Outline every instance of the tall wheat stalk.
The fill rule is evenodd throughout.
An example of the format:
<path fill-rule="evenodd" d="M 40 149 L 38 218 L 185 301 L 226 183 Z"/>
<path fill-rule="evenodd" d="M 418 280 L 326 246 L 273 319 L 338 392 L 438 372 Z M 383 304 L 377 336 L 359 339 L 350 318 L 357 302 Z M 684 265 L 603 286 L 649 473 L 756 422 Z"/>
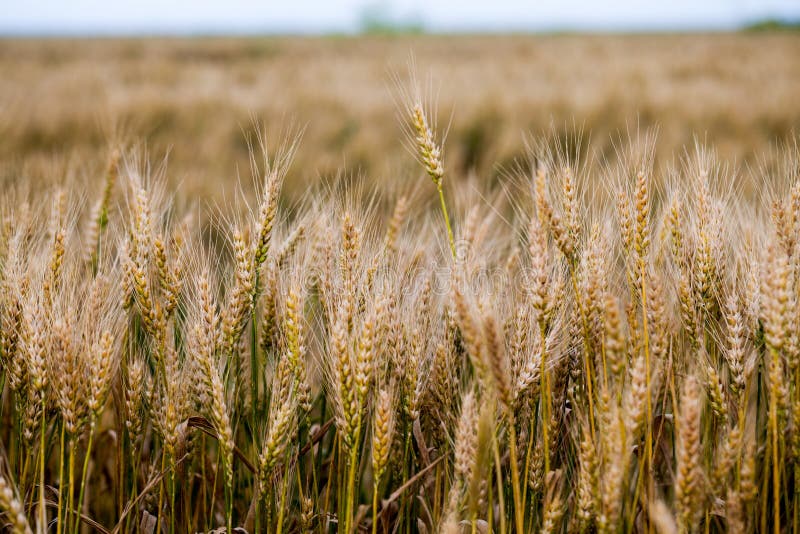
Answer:
<path fill-rule="evenodd" d="M 444 196 L 443 187 L 444 170 L 441 147 L 437 144 L 420 100 L 418 99 L 411 107 L 411 120 L 415 135 L 415 141 L 421 162 L 437 189 L 442 214 L 444 218 L 450 248 L 454 259 L 457 251 L 453 232 Z"/>

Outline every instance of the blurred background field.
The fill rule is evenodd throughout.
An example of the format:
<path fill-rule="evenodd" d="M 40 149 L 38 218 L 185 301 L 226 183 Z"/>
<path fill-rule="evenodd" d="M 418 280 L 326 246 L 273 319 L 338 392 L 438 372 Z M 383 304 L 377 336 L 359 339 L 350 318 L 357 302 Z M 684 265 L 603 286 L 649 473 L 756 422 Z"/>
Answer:
<path fill-rule="evenodd" d="M 724 160 L 740 165 L 753 165 L 770 147 L 791 141 L 800 121 L 800 32 L 763 31 L 698 34 L 601 35 L 392 35 L 325 37 L 72 39 L 7 38 L 0 41 L 0 176 L 7 180 L 101 173 L 112 143 L 145 147 L 151 162 L 168 155 L 168 175 L 189 199 L 196 195 L 219 201 L 239 175 L 249 183 L 248 140 L 261 125 L 275 142 L 291 126 L 305 131 L 287 186 L 287 194 L 295 197 L 316 181 L 365 176 L 370 183 L 414 179 L 420 172 L 405 147 L 397 106 L 397 87 L 406 85 L 412 53 L 419 78 L 428 83 L 440 131 L 447 131 L 444 160 L 451 176 L 463 177 L 474 171 L 481 180 L 492 180 L 506 173 L 524 156 L 526 136 L 545 134 L 566 139 L 579 130 L 601 158 L 614 158 L 614 146 L 627 132 L 658 127 L 657 162 L 670 162 L 696 139 L 710 143 Z"/>
<path fill-rule="evenodd" d="M 142 0 L 105 5 L 101 0 L 12 0 L 0 19 L 0 458 L 0 523 L 37 518 L 40 533 L 53 517 L 59 534 L 82 534 L 79 510 L 111 532 L 209 531 L 219 525 L 247 525 L 247 531 L 323 531 L 421 532 L 506 529 L 515 532 L 695 532 L 730 532 L 800 531 L 800 42 L 798 0 L 676 0 L 668 4 L 635 0 L 497 0 L 484 4 L 451 0 L 397 0 L 420 10 L 420 19 L 372 17 L 368 1 Z M 280 148 L 303 134 L 285 181 Z M 572 22 L 559 34 L 548 23 L 547 14 Z M 260 162 L 262 136 L 277 165 Z M 428 110 L 409 92 L 421 85 Z M 532 157 L 544 158 L 532 185 Z M 46 513 L 46 492 L 59 503 Z M 756 4 L 773 6 L 755 18 Z M 292 30 L 281 15 L 297 17 Z"/>

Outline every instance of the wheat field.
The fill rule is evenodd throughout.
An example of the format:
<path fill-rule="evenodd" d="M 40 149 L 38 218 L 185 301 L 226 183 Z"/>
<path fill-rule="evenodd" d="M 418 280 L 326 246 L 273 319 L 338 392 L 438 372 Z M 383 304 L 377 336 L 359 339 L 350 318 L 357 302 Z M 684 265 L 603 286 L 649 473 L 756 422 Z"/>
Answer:
<path fill-rule="evenodd" d="M 207 41 L 5 41 L 0 44 L 0 173 L 4 183 L 0 215 L 0 526 L 16 534 L 249 532 L 593 533 L 800 532 L 800 150 L 794 130 L 800 118 L 800 38 L 787 34 L 720 36 L 592 36 L 327 39 Z M 607 69 L 601 76 L 576 67 L 593 56 Z M 348 129 L 355 132 L 332 142 L 325 129 Z M 487 74 L 487 57 L 508 55 Z M 619 55 L 635 45 L 642 53 Z"/>

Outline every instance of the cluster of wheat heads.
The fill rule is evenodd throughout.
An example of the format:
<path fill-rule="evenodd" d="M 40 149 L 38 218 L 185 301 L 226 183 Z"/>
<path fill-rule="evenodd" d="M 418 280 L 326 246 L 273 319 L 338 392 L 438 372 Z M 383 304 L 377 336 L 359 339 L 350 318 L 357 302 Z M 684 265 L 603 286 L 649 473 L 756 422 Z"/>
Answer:
<path fill-rule="evenodd" d="M 427 212 L 403 196 L 388 215 L 351 197 L 319 193 L 290 215 L 279 207 L 280 190 L 295 144 L 263 159 L 257 201 L 215 221 L 221 244 L 200 233 L 198 219 L 181 218 L 143 168 L 113 153 L 100 195 L 90 209 L 82 209 L 75 190 L 5 195 L 0 286 L 0 440 L 0 520 L 11 532 L 104 533 L 228 531 L 267 532 L 790 532 L 800 521 L 800 185 L 800 156 L 788 149 L 784 165 L 752 174 L 768 202 L 742 195 L 737 179 L 701 148 L 673 171 L 656 172 L 648 149 L 635 144 L 612 165 L 591 164 L 564 151 L 531 149 L 531 169 L 504 207 L 485 197 L 451 221 L 444 192 L 456 185 L 446 174 L 439 142 L 421 104 L 408 108 L 410 137 L 439 196 L 440 211 Z"/>

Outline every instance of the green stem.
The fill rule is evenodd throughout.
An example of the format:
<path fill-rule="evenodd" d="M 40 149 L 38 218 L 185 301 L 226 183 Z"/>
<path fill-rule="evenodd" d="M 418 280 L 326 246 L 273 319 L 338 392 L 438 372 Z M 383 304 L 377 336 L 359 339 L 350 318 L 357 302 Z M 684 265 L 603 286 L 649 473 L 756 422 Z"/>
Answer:
<path fill-rule="evenodd" d="M 437 181 L 436 185 L 439 197 L 441 208 L 445 223 L 452 255 L 455 260 L 457 254 L 456 251 L 455 241 L 445 200 L 441 181 Z"/>
<path fill-rule="evenodd" d="M 24 492 L 27 487 L 27 483 L 28 473 L 30 469 L 30 462 L 31 458 L 29 454 L 25 454 L 24 457 L 20 456 L 20 459 L 22 463 L 22 471 L 19 479 L 20 491 Z M 22 450 L 22 441 L 24 440 L 19 440 L 20 444 L 20 450 Z M 34 465 L 34 471 L 36 469 Z"/>
<path fill-rule="evenodd" d="M 264 484 L 258 488 L 260 493 L 259 502 L 264 504 L 265 508 L 265 515 L 264 520 L 265 530 L 268 530 L 271 522 L 271 510 L 273 502 L 272 489 L 271 481 L 264 480 L 259 482 L 260 485 Z M 255 518 L 259 519 L 259 513 Z M 258 528 L 255 532 L 259 532 Z"/>
<path fill-rule="evenodd" d="M 520 485 L 518 469 L 518 464 L 515 426 L 513 417 L 513 413 L 509 412 L 508 422 L 509 428 L 509 444 L 511 468 L 512 480 L 512 488 L 514 503 L 514 511 L 516 526 L 516 532 L 524 532 L 524 507 L 520 491 Z"/>
<path fill-rule="evenodd" d="M 117 446 L 116 456 L 117 482 L 116 496 L 117 516 L 120 517 L 124 508 L 125 488 L 124 479 L 125 481 L 125 464 L 124 460 L 126 453 L 126 446 L 128 438 L 124 428 L 116 444 Z"/>
<path fill-rule="evenodd" d="M 769 480 L 769 476 L 762 476 L 760 516 L 760 528 L 759 532 L 767 532 L 768 496 Z M 771 438 L 769 430 L 769 424 L 761 422 L 766 425 L 766 429 L 764 439 L 765 441 L 764 446 L 765 450 L 762 468 L 765 472 L 768 468 L 771 454 L 770 450 Z M 757 396 L 756 427 L 758 429 L 759 414 L 761 404 L 762 394 L 762 377 L 759 376 Z M 761 360 L 761 364 L 763 367 L 763 379 L 765 379 L 768 372 L 766 368 L 766 355 L 762 355 Z M 758 432 L 755 437 L 758 439 Z"/>
<path fill-rule="evenodd" d="M 648 477 L 644 489 L 646 496 L 646 502 L 650 505 L 650 475 L 652 471 L 652 417 L 651 394 L 651 362 L 648 320 L 647 297 L 647 285 L 646 266 L 644 258 L 640 258 L 641 291 L 642 321 L 642 330 L 643 338 L 645 363 L 646 415 L 645 438 L 645 467 L 644 472 Z M 645 513 L 644 517 L 647 524 L 647 532 L 650 532 L 650 521 Z"/>
<path fill-rule="evenodd" d="M 175 496 L 176 492 L 175 477 L 175 458 L 171 456 L 170 463 L 170 478 L 169 482 L 170 504 L 170 534 L 175 534 Z"/>
<path fill-rule="evenodd" d="M 24 469 L 24 462 L 22 458 L 22 440 L 18 439 L 10 449 L 13 456 L 8 459 L 9 470 L 11 465 L 16 465 L 16 470 L 17 480 L 21 481 L 23 479 Z M 22 436 L 22 424 L 21 413 L 22 413 L 18 400 L 15 404 L 17 408 L 13 410 L 14 416 L 14 426 L 16 430 L 16 436 Z M 12 436 L 15 434 L 12 430 Z"/>
<path fill-rule="evenodd" d="M 372 514 L 372 534 L 377 534 L 377 521 L 378 499 L 378 492 L 379 478 L 376 478 L 373 484 Z"/>
<path fill-rule="evenodd" d="M 543 385 L 543 391 L 544 399 L 540 399 L 540 417 L 542 425 L 543 438 L 544 470 L 545 478 L 550 470 L 549 437 L 549 424 L 551 397 L 549 379 L 549 372 L 546 366 L 546 330 L 544 324 L 540 323 L 540 331 L 542 342 L 542 352 L 540 360 L 540 374 Z"/>
<path fill-rule="evenodd" d="M 260 269 L 256 268 L 255 274 L 254 291 L 253 289 L 254 300 L 251 311 L 250 367 L 251 371 L 251 432 L 254 437 L 257 447 L 260 448 L 260 435 L 256 430 L 257 408 L 259 405 L 258 400 L 260 385 L 259 381 L 260 373 L 257 350 L 258 345 L 257 338 L 257 315 L 255 302 L 257 299 L 260 275 Z"/>
<path fill-rule="evenodd" d="M 131 440 L 131 436 L 128 436 L 130 460 L 131 481 L 130 486 L 130 495 L 137 496 L 139 465 L 139 458 L 137 454 L 135 440 Z M 127 533 L 131 524 L 130 520 L 130 515 L 126 519 L 125 527 L 124 531 Z"/>
<path fill-rule="evenodd" d="M 160 534 L 161 530 L 162 513 L 164 494 L 164 487 L 163 476 L 159 483 L 159 494 L 157 516 L 156 527 L 155 532 Z M 166 447 L 162 445 L 161 464 L 161 472 L 163 473 L 165 469 L 166 465 Z"/>
<path fill-rule="evenodd" d="M 322 466 L 322 458 L 325 452 L 323 447 L 325 442 L 325 437 L 323 436 L 319 443 L 319 454 L 315 455 L 313 446 L 309 451 L 312 456 L 311 463 L 314 467 L 312 472 L 314 477 L 315 496 L 318 496 L 318 490 L 317 473 L 321 472 Z M 320 425 L 326 421 L 327 401 L 327 396 L 323 393 L 321 397 L 320 416 Z M 331 442 L 331 453 L 334 445 Z"/>
<path fill-rule="evenodd" d="M 206 434 L 202 433 L 201 440 L 200 449 L 202 452 L 200 459 L 200 472 L 201 480 L 205 482 L 202 485 L 201 496 L 202 508 L 203 512 L 202 517 L 206 517 L 209 515 L 207 506 L 208 504 L 208 490 L 206 472 L 206 460 L 205 456 L 206 452 Z"/>
<path fill-rule="evenodd" d="M 346 461 L 344 459 L 344 445 L 339 433 L 334 434 L 334 453 L 335 463 L 334 484 L 329 483 L 326 495 L 326 507 L 333 489 L 335 489 L 335 495 L 337 511 L 337 526 L 342 525 L 345 511 L 344 488 L 344 480 L 343 469 L 346 468 Z"/>
<path fill-rule="evenodd" d="M 281 498 L 279 510 L 278 515 L 276 530 L 276 534 L 282 534 L 284 518 L 286 497 L 288 485 L 288 481 L 289 477 L 286 471 L 284 473 L 281 491 Z"/>
<path fill-rule="evenodd" d="M 503 494 L 503 481 L 500 455 L 499 450 L 498 440 L 496 436 L 493 436 L 492 441 L 495 467 L 496 469 L 497 495 L 499 503 L 500 523 L 500 530 L 501 534 L 506 534 L 506 527 L 505 506 Z M 490 509 L 493 505 L 491 499 L 489 502 Z"/>
<path fill-rule="evenodd" d="M 218 476 L 220 465 L 220 461 L 217 457 L 215 468 L 213 471 L 210 506 L 208 510 L 208 514 L 206 516 L 206 530 L 211 530 L 209 521 L 214 517 L 215 513 L 217 489 Z"/>
<path fill-rule="evenodd" d="M 74 439 L 70 437 L 70 445 L 68 465 L 68 470 L 69 472 L 68 477 L 67 500 L 67 504 L 65 516 L 67 526 L 71 525 L 71 517 L 73 510 L 74 473 L 75 471 L 74 467 L 75 459 L 75 448 L 76 444 Z"/>
<path fill-rule="evenodd" d="M 636 503 L 640 501 L 644 476 L 643 472 L 645 463 L 645 457 L 641 456 L 638 462 L 637 478 L 630 510 L 626 519 L 626 525 L 625 532 L 628 533 L 633 532 L 634 522 L 636 518 L 637 510 Z"/>
<path fill-rule="evenodd" d="M 62 422 L 61 429 L 59 455 L 59 491 L 58 498 L 57 521 L 57 534 L 61 534 L 62 528 L 62 513 L 64 497 L 63 485 L 63 479 L 65 440 L 65 426 Z"/>
<path fill-rule="evenodd" d="M 778 384 L 771 383 L 769 390 L 769 426 L 771 438 L 772 457 L 773 503 L 773 528 L 775 534 L 780 534 L 780 478 L 778 421 L 777 418 L 777 405 L 778 401 L 777 390 Z M 776 366 L 780 356 L 778 352 L 773 348 L 771 348 L 772 366 Z M 771 374 L 774 376 L 774 371 L 770 370 Z"/>
<path fill-rule="evenodd" d="M 594 405 L 592 362 L 589 351 L 589 343 L 590 339 L 588 323 L 582 300 L 578 289 L 577 272 L 577 260 L 571 264 L 571 278 L 575 297 L 581 319 L 581 324 L 584 338 L 583 347 L 583 353 L 585 370 L 586 392 L 588 400 L 590 432 L 593 443 L 595 439 Z"/>
<path fill-rule="evenodd" d="M 406 438 L 404 441 L 403 467 L 402 478 L 402 483 L 405 484 L 410 476 L 409 469 L 409 460 L 411 441 L 411 436 L 412 432 L 410 427 L 407 427 L 407 430 L 405 434 Z M 404 528 L 410 523 L 410 508 L 407 503 L 405 495 L 401 497 L 401 507 L 402 513 L 400 516 L 400 521 Z"/>
<path fill-rule="evenodd" d="M 38 520 L 43 529 L 47 523 L 47 519 L 45 504 L 45 457 L 44 453 L 45 445 L 46 423 L 46 405 L 44 395 L 42 401 L 42 409 L 40 435 L 39 460 L 39 495 Z"/>
<path fill-rule="evenodd" d="M 88 442 L 84 460 L 80 482 L 79 496 L 76 508 L 76 515 L 74 533 L 79 532 L 81 511 L 83 501 L 89 462 L 90 459 L 93 442 L 95 423 L 93 418 L 90 425 Z"/>
<path fill-rule="evenodd" d="M 528 426 L 528 440 L 526 449 L 524 473 L 522 493 L 524 502 L 526 502 L 528 491 L 531 455 L 533 448 L 535 429 L 533 420 L 531 420 Z"/>
<path fill-rule="evenodd" d="M 352 527 L 352 518 L 355 496 L 355 486 L 356 472 L 358 469 L 358 448 L 360 440 L 360 433 L 361 429 L 359 424 L 356 429 L 355 438 L 352 444 L 350 454 L 348 479 L 347 483 L 346 496 L 345 534 L 350 534 Z"/>
<path fill-rule="evenodd" d="M 226 525 L 227 529 L 226 532 L 233 532 L 232 526 L 233 516 L 233 493 L 232 466 L 230 466 L 230 473 L 226 473 L 225 489 L 226 509 Z M 227 459 L 223 464 L 223 469 L 227 471 L 229 469 L 226 467 Z"/>
<path fill-rule="evenodd" d="M 488 504 L 487 511 L 487 524 L 490 532 L 494 532 L 494 517 L 493 513 L 494 509 L 493 491 L 494 485 L 491 483 L 490 476 L 487 485 L 488 486 L 487 493 L 487 500 Z M 474 518 L 477 519 L 477 509 L 474 513 Z M 502 502 L 500 506 L 502 507 Z"/>

